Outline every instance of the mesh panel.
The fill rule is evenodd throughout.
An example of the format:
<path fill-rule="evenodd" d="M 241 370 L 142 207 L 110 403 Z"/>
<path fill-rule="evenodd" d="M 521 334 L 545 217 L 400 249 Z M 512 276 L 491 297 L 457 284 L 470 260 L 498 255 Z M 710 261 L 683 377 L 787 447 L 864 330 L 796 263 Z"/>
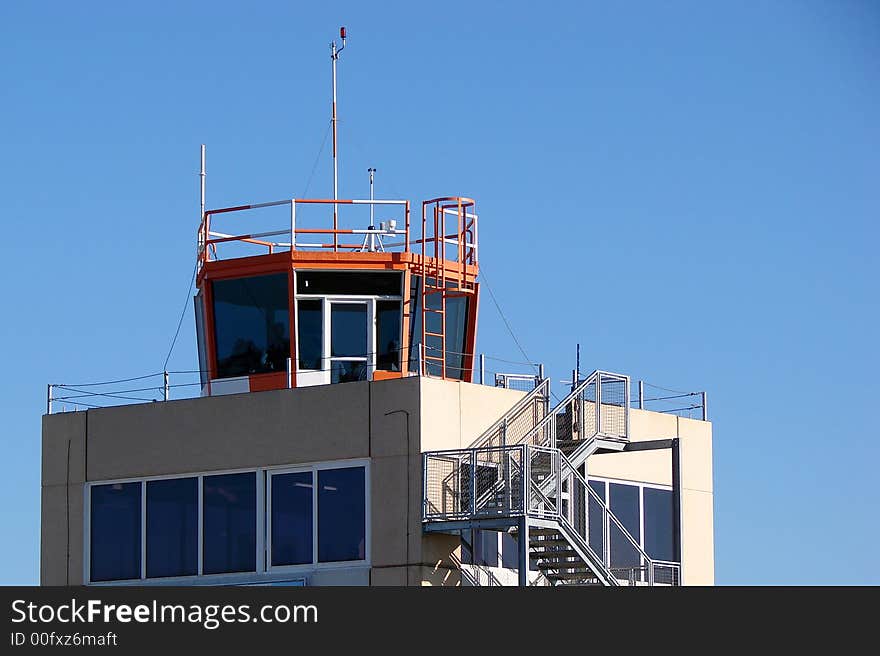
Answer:
<path fill-rule="evenodd" d="M 605 435 L 622 438 L 627 438 L 628 387 L 627 379 L 623 377 L 605 374 L 600 374 L 601 403 L 600 414 L 601 425 L 600 432 Z"/>

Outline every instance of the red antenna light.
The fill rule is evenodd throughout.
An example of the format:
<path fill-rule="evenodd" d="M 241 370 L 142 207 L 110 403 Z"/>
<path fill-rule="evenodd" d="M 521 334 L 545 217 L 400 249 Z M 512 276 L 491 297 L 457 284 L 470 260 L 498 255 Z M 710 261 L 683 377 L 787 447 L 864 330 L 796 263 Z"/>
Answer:
<path fill-rule="evenodd" d="M 340 35 L 341 39 L 345 39 L 346 37 L 346 29 L 343 25 L 340 29 Z"/>

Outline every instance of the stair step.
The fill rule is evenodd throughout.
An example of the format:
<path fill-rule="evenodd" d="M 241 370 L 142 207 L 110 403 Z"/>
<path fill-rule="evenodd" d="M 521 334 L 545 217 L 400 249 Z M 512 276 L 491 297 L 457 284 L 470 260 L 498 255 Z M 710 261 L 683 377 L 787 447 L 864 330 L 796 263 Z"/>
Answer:
<path fill-rule="evenodd" d="M 545 539 L 541 540 L 530 540 L 529 545 L 531 547 L 566 547 L 570 546 L 568 541 L 564 539 Z"/>
<path fill-rule="evenodd" d="M 593 580 L 598 581 L 598 578 L 591 572 L 574 572 L 572 573 L 546 574 L 545 575 L 548 579 L 553 580 L 571 581 L 574 580 Z"/>
<path fill-rule="evenodd" d="M 566 558 L 572 558 L 580 556 L 575 550 L 562 550 L 557 551 L 543 552 L 530 554 L 530 557 L 535 560 L 552 561 L 557 561 Z"/>
<path fill-rule="evenodd" d="M 581 562 L 582 563 L 571 563 L 570 566 L 563 566 L 551 564 L 539 564 L 538 569 L 545 572 L 551 570 L 552 570 L 558 573 L 553 575 L 568 574 L 584 574 L 594 576 L 593 571 L 588 566 Z"/>

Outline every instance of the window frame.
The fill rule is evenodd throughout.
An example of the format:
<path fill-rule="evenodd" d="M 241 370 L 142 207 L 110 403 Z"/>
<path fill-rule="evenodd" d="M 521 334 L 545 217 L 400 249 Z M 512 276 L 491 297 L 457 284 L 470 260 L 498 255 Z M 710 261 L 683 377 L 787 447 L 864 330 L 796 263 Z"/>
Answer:
<path fill-rule="evenodd" d="M 593 476 L 591 475 L 586 478 L 587 482 L 593 481 L 601 483 L 605 486 L 605 500 L 608 505 L 609 494 L 609 484 L 613 483 L 627 485 L 638 488 L 639 510 L 639 545 L 648 554 L 645 545 L 645 518 L 644 489 L 647 488 L 660 490 L 674 492 L 673 486 L 664 484 L 638 481 L 599 476 Z"/>
<path fill-rule="evenodd" d="M 297 332 L 291 351 L 296 353 L 295 370 L 298 383 L 301 379 L 300 374 L 326 373 L 326 383 L 330 383 L 332 360 L 347 361 L 366 361 L 367 371 L 367 380 L 372 380 L 377 367 L 378 301 L 396 301 L 401 303 L 401 313 L 398 341 L 403 344 L 404 324 L 403 292 L 404 278 L 403 271 L 399 271 L 401 280 L 399 293 L 395 295 L 331 294 L 309 294 L 296 292 L 297 286 L 297 276 L 298 272 L 307 273 L 311 269 L 304 269 L 293 272 L 294 308 L 294 316 L 298 317 L 300 300 L 322 300 L 322 322 L 323 327 L 321 357 L 321 369 L 302 369 L 299 365 L 299 341 Z M 331 303 L 367 303 L 367 345 L 369 356 L 365 358 L 349 357 L 331 357 Z M 399 366 L 402 371 L 404 358 L 401 350 Z M 331 271 L 350 272 L 350 269 L 328 270 L 322 269 L 319 271 Z"/>
<path fill-rule="evenodd" d="M 267 469 L 266 484 L 266 572 L 287 574 L 308 571 L 346 568 L 371 564 L 371 511 L 370 468 L 368 459 L 352 459 L 293 466 L 277 467 Z M 365 488 L 365 559 L 359 560 L 320 562 L 318 558 L 318 472 L 324 470 L 340 469 L 364 466 Z M 275 475 L 312 472 L 312 563 L 272 566 L 272 547 L 271 478 Z"/>
<path fill-rule="evenodd" d="M 286 581 L 303 578 L 310 572 L 337 569 L 371 567 L 371 480 L 369 459 L 359 458 L 297 464 L 204 471 L 90 481 L 85 482 L 83 492 L 83 584 L 90 586 L 163 585 L 237 585 Z M 364 466 L 365 488 L 365 558 L 361 560 L 323 563 L 317 562 L 317 488 L 313 483 L 313 560 L 311 564 L 279 566 L 271 567 L 271 518 L 270 479 L 273 474 L 308 471 L 313 471 L 313 481 L 317 482 L 317 470 L 337 469 Z M 204 478 L 209 476 L 255 472 L 256 498 L 256 567 L 253 571 L 229 573 L 203 574 L 204 531 Z M 146 578 L 146 571 L 146 482 L 184 478 L 198 478 L 198 567 L 196 575 Z M 92 581 L 90 576 L 91 556 L 91 489 L 96 486 L 139 482 L 141 486 L 140 522 L 141 526 L 141 547 L 140 578 L 108 581 Z"/>

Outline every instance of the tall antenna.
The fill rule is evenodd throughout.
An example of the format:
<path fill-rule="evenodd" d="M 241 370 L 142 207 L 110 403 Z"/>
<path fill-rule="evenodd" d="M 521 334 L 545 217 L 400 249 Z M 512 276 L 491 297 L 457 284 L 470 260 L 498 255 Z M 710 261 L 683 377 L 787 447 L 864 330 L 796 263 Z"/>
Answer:
<path fill-rule="evenodd" d="M 368 168 L 370 189 L 370 223 L 369 228 L 374 230 L 374 205 L 372 201 L 374 200 L 374 175 L 377 169 L 370 167 L 372 168 Z"/>
<path fill-rule="evenodd" d="M 206 147 L 203 143 L 200 148 L 200 175 L 200 223 L 204 220 L 205 206 L 206 203 L 205 198 L 206 167 Z"/>
<path fill-rule="evenodd" d="M 333 171 L 333 201 L 338 200 L 338 177 L 337 154 L 337 79 L 336 71 L 338 56 L 345 48 L 346 30 L 344 26 L 340 28 L 340 35 L 342 46 L 337 50 L 336 41 L 331 43 L 332 81 L 332 149 Z M 336 251 L 338 246 L 338 205 L 334 202 L 333 209 L 334 251 Z"/>

